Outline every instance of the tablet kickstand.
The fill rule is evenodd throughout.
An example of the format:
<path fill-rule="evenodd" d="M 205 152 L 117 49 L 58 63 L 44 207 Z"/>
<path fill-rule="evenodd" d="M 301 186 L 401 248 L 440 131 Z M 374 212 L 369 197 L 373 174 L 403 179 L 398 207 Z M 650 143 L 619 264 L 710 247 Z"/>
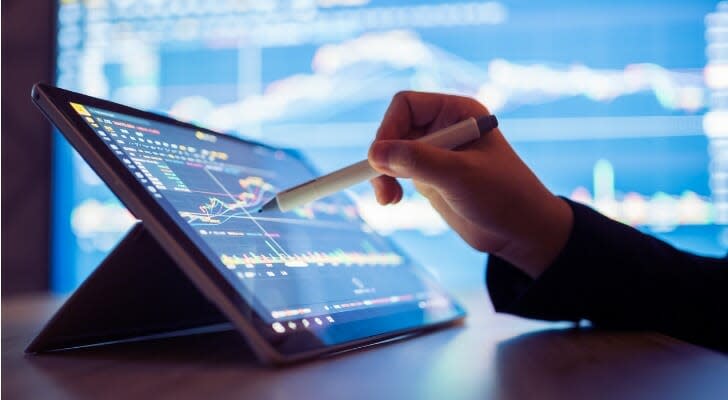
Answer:
<path fill-rule="evenodd" d="M 66 301 L 28 347 L 25 351 L 31 353 L 44 352 L 124 340 L 223 323 L 229 321 L 197 289 L 145 228 L 142 223 L 137 223 L 96 269 Z"/>

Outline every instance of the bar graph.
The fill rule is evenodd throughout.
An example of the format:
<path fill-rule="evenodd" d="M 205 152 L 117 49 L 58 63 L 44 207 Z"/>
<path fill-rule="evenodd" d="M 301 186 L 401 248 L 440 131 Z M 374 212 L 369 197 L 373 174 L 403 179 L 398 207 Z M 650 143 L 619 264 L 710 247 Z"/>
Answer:
<path fill-rule="evenodd" d="M 336 249 L 329 252 L 310 251 L 303 253 L 296 253 L 285 255 L 281 253 L 270 243 L 266 240 L 266 244 L 272 252 L 266 254 L 251 252 L 247 254 L 232 255 L 221 254 L 221 262 L 229 268 L 240 266 L 251 268 L 262 265 L 267 266 L 279 265 L 294 268 L 303 268 L 311 266 L 397 266 L 403 264 L 404 260 L 400 255 L 392 252 L 374 252 L 346 251 L 342 249 Z"/>

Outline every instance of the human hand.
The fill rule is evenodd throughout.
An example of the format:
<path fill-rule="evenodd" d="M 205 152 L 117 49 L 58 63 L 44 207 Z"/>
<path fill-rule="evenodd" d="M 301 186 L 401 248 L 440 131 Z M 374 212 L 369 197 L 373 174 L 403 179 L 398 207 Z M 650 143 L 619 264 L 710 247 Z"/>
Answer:
<path fill-rule="evenodd" d="M 393 98 L 369 151 L 369 163 L 383 175 L 371 181 L 379 202 L 384 205 L 400 202 L 403 194 L 402 188 L 396 178 L 411 178 L 416 188 L 455 231 L 473 248 L 502 257 L 535 278 L 550 265 L 566 243 L 571 230 L 573 214 L 566 202 L 552 194 L 539 180 L 514 151 L 497 128 L 473 142 L 454 151 L 441 149 L 424 143 L 411 140 L 454 124 L 468 118 L 489 115 L 488 109 L 472 98 L 433 93 L 411 92 L 400 92 Z"/>

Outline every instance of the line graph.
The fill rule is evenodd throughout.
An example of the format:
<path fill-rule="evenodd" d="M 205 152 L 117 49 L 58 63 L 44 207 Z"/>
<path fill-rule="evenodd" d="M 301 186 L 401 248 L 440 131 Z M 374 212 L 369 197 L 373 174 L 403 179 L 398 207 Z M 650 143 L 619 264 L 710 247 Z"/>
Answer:
<path fill-rule="evenodd" d="M 263 234 L 269 237 L 271 241 L 280 251 L 284 255 L 288 255 L 281 245 L 274 239 L 272 237 L 254 218 L 249 219 L 260 229 Z M 236 199 L 220 181 L 208 168 L 204 168 L 204 170 L 211 179 L 234 201 Z M 247 216 L 251 217 L 250 213 L 245 207 L 241 207 L 242 212 Z"/>
<path fill-rule="evenodd" d="M 214 192 L 191 189 L 188 191 L 208 195 L 207 199 L 192 210 L 179 211 L 179 215 L 187 220 L 190 225 L 197 226 L 210 226 L 223 224 L 234 218 L 258 218 L 256 211 L 263 203 L 273 197 L 278 189 L 275 185 L 261 176 L 251 175 L 237 179 L 236 184 L 239 186 L 224 193 L 220 191 Z M 300 219 L 316 223 L 325 221 L 316 221 L 321 217 L 333 217 L 339 220 L 354 221 L 360 218 L 356 204 L 327 201 L 316 201 L 295 209 L 290 213 Z M 294 218 L 275 218 L 288 221 Z M 266 220 L 271 218 L 260 217 L 260 219 Z M 228 199 L 230 193 L 232 194 L 232 198 Z"/>
<path fill-rule="evenodd" d="M 313 250 L 288 252 L 276 238 L 281 238 L 280 234 L 272 234 L 261 224 L 268 221 L 259 221 L 251 213 L 250 208 L 255 209 L 276 190 L 275 185 L 258 176 L 246 176 L 235 180 L 241 191 L 235 195 L 223 182 L 232 180 L 217 178 L 212 170 L 203 168 L 207 175 L 226 196 L 209 196 L 205 202 L 199 205 L 197 211 L 179 211 L 180 215 L 186 218 L 191 226 L 212 225 L 220 225 L 232 219 L 245 219 L 253 223 L 260 232 L 263 246 L 239 253 L 219 252 L 219 259 L 228 269 L 234 269 L 241 265 L 250 268 L 261 266 L 271 267 L 277 265 L 293 268 L 303 268 L 311 265 L 350 266 L 399 266 L 405 261 L 400 255 L 391 251 L 379 251 L 366 240 L 356 249 L 337 247 L 332 250 L 320 251 Z M 302 222 L 311 223 L 330 222 L 334 221 L 318 221 L 317 214 L 335 216 L 341 225 L 342 220 L 359 218 L 355 205 L 314 202 L 293 212 Z M 286 244 L 291 245 L 290 240 L 285 240 Z M 247 233 L 244 236 L 252 236 L 255 234 Z M 321 237 L 322 242 L 329 241 Z"/>
<path fill-rule="evenodd" d="M 204 237 L 216 239 L 212 242 L 217 249 L 219 259 L 228 269 L 282 266 L 290 268 L 302 268 L 314 266 L 399 266 L 405 262 L 404 258 L 393 251 L 381 249 L 364 239 L 358 244 L 349 240 L 341 240 L 341 233 L 353 234 L 361 229 L 359 224 L 352 225 L 359 217 L 357 205 L 339 198 L 333 198 L 308 204 L 289 213 L 274 213 L 260 217 L 255 210 L 276 192 L 278 184 L 256 175 L 246 175 L 238 176 L 203 167 L 204 175 L 195 176 L 196 184 L 191 184 L 188 199 L 178 213 Z M 316 228 L 318 233 L 315 241 L 311 242 L 309 230 Z M 281 224 L 279 233 L 271 233 L 272 223 Z"/>
<path fill-rule="evenodd" d="M 276 188 L 270 183 L 265 181 L 262 177 L 256 176 L 249 176 L 238 181 L 238 182 L 243 191 L 235 197 L 240 201 L 237 203 L 246 208 L 257 208 L 262 205 L 263 199 L 267 199 L 276 192 Z"/>
<path fill-rule="evenodd" d="M 274 185 L 259 176 L 248 176 L 237 180 L 241 191 L 233 196 L 230 192 L 220 184 L 226 193 L 219 193 L 219 195 L 230 196 L 232 201 L 225 201 L 219 196 L 212 196 L 208 197 L 206 202 L 200 205 L 196 211 L 180 211 L 179 214 L 191 225 L 218 225 L 227 222 L 230 218 L 249 215 L 248 209 L 257 209 L 263 202 L 271 197 L 275 193 L 276 189 Z M 207 171 L 213 179 L 217 182 L 211 172 Z M 206 192 L 210 194 L 218 194 L 216 193 Z"/>

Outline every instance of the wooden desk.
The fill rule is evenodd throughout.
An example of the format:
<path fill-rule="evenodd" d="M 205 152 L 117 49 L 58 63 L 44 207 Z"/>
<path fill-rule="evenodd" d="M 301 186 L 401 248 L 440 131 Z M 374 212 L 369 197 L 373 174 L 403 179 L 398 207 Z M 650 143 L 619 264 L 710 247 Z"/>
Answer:
<path fill-rule="evenodd" d="M 464 326 L 281 369 L 272 369 L 259 366 L 241 338 L 234 332 L 218 333 L 93 348 L 46 355 L 24 356 L 23 350 L 60 301 L 47 296 L 26 297 L 2 302 L 2 396 L 8 399 L 39 398 L 105 398 L 309 399 L 583 399 L 728 399 L 728 356 L 653 333 L 578 330 L 494 314 L 483 291 L 460 296 L 471 312 Z"/>

